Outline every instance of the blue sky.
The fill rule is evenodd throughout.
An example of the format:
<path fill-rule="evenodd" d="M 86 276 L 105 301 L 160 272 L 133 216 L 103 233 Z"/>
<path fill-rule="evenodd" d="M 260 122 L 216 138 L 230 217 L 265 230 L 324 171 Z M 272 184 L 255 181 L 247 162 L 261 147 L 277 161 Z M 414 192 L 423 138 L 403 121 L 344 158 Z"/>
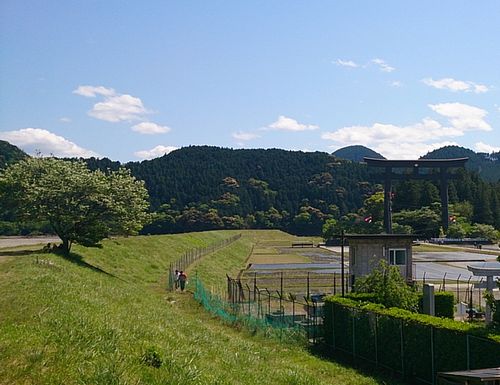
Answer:
<path fill-rule="evenodd" d="M 31 153 L 61 156 L 100 156 L 122 161 L 149 159 L 179 147 L 204 144 L 238 148 L 275 148 L 328 152 L 352 144 L 363 144 L 393 159 L 418 157 L 445 144 L 456 144 L 484 152 L 500 151 L 500 1 L 302 1 L 41 1 L 3 0 L 0 4 L 0 137 Z"/>

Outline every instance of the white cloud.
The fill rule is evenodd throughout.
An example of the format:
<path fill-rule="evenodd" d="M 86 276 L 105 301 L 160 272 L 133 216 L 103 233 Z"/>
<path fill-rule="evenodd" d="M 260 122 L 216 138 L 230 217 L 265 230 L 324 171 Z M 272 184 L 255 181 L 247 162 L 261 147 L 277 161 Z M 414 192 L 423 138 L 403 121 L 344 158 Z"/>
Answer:
<path fill-rule="evenodd" d="M 497 147 L 486 144 L 482 142 L 477 142 L 475 145 L 475 151 L 478 152 L 486 153 L 490 154 L 494 152 L 500 152 L 500 147 Z"/>
<path fill-rule="evenodd" d="M 71 122 L 71 119 L 67 117 L 61 117 L 59 120 L 60 122 L 67 123 Z"/>
<path fill-rule="evenodd" d="M 297 120 L 283 116 L 282 115 L 278 117 L 278 120 L 265 127 L 261 129 L 266 130 L 270 130 L 291 131 L 303 131 L 314 130 L 320 128 L 316 125 L 311 125 L 299 123 Z"/>
<path fill-rule="evenodd" d="M 5 140 L 19 147 L 30 154 L 34 154 L 40 152 L 42 156 L 49 156 L 53 155 L 57 157 L 90 157 L 92 156 L 99 157 L 99 155 L 93 151 L 85 149 L 66 139 L 47 130 L 38 128 L 25 128 L 14 131 L 0 132 L 0 139 Z"/>
<path fill-rule="evenodd" d="M 168 146 L 159 145 L 149 150 L 146 150 L 138 151 L 134 153 L 135 156 L 141 159 L 150 159 L 162 156 L 171 152 L 178 149 L 178 147 Z"/>
<path fill-rule="evenodd" d="M 152 122 L 142 122 L 132 126 L 132 130 L 139 133 L 144 134 L 150 134 L 148 135 L 157 134 L 167 133 L 172 130 L 171 129 L 170 127 L 166 126 L 162 126 Z"/>
<path fill-rule="evenodd" d="M 404 159 L 408 160 L 417 159 L 422 156 L 434 150 L 447 146 L 458 145 L 458 143 L 451 141 L 445 141 L 426 144 L 428 143 L 400 143 L 396 146 L 391 143 L 382 143 L 372 148 L 377 152 L 383 154 L 386 158 L 391 159 Z"/>
<path fill-rule="evenodd" d="M 360 65 L 351 60 L 344 60 L 338 59 L 332 62 L 334 63 L 334 64 L 345 67 L 356 68 L 360 66 Z"/>
<path fill-rule="evenodd" d="M 479 84 L 474 84 L 474 92 L 477 93 L 484 93 L 489 91 L 489 90 L 488 86 Z"/>
<path fill-rule="evenodd" d="M 247 141 L 261 137 L 258 134 L 249 132 L 237 131 L 239 132 L 232 133 L 232 137 L 237 140 L 242 141 Z"/>
<path fill-rule="evenodd" d="M 478 130 L 487 131 L 492 129 L 484 119 L 486 111 L 476 107 L 458 103 L 444 103 L 429 106 L 432 110 L 448 119 L 451 125 L 444 125 L 437 120 L 427 117 L 416 123 L 404 126 L 391 124 L 375 123 L 369 126 L 355 126 L 343 127 L 333 132 L 326 132 L 322 134 L 322 139 L 331 140 L 343 146 L 358 144 L 367 146 L 389 158 L 411 159 L 416 158 L 434 149 L 447 145 L 457 144 L 449 139 L 464 136 L 466 131 L 474 131 Z"/>
<path fill-rule="evenodd" d="M 96 95 L 108 96 L 112 96 L 116 94 L 115 90 L 111 88 L 107 88 L 102 86 L 79 86 L 75 91 L 74 89 L 73 93 L 76 94 L 86 97 L 96 97 Z"/>
<path fill-rule="evenodd" d="M 101 102 L 96 103 L 88 113 L 91 116 L 98 119 L 110 122 L 131 121 L 144 119 L 144 115 L 148 114 L 149 112 L 144 106 L 141 99 L 127 94 L 118 94 L 115 90 L 101 86 L 80 86 L 72 93 L 87 97 L 95 97 L 99 94 L 105 99 Z"/>
<path fill-rule="evenodd" d="M 430 104 L 429 107 L 435 112 L 448 118 L 453 127 L 463 131 L 471 130 L 492 131 L 491 127 L 484 119 L 487 114 L 487 111 L 470 105 L 459 103 L 443 103 L 434 105 Z"/>
<path fill-rule="evenodd" d="M 143 105 L 141 99 L 125 94 L 123 95 L 107 97 L 104 102 L 96 103 L 91 111 L 89 111 L 89 115 L 98 119 L 113 122 L 126 121 L 141 120 L 146 113 L 148 112 Z"/>
<path fill-rule="evenodd" d="M 393 87 L 394 87 L 398 88 L 403 86 L 403 83 L 400 81 L 393 81 L 389 84 Z"/>
<path fill-rule="evenodd" d="M 484 93 L 489 91 L 488 86 L 480 84 L 475 83 L 471 81 L 466 81 L 458 80 L 451 78 L 445 78 L 437 80 L 433 80 L 432 78 L 426 78 L 421 81 L 427 85 L 433 87 L 437 89 L 444 89 L 456 92 L 462 91 L 467 92 Z"/>
<path fill-rule="evenodd" d="M 371 62 L 379 66 L 380 70 L 384 72 L 388 72 L 389 73 L 394 71 L 395 69 L 395 68 L 389 65 L 383 60 L 379 58 L 374 58 L 376 59 L 372 59 Z"/>

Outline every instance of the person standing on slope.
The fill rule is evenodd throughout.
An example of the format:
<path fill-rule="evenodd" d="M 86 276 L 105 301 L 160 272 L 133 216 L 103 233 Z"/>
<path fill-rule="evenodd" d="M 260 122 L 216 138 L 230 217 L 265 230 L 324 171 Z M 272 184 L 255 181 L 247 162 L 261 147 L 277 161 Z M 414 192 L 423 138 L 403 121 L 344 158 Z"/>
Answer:
<path fill-rule="evenodd" d="M 181 291 L 184 291 L 186 283 L 187 283 L 187 276 L 185 272 L 181 271 L 179 272 L 179 276 L 178 278 L 179 284 Z"/>

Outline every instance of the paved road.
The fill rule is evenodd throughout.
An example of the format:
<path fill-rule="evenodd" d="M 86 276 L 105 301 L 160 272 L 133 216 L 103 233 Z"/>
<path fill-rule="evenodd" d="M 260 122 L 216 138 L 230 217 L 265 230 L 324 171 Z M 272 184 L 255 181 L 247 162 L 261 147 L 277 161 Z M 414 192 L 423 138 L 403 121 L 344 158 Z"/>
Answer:
<path fill-rule="evenodd" d="M 51 236 L 38 236 L 36 237 L 0 237 L 0 248 L 15 247 L 15 246 L 32 245 L 52 243 L 58 243 L 62 241 L 57 237 Z"/>

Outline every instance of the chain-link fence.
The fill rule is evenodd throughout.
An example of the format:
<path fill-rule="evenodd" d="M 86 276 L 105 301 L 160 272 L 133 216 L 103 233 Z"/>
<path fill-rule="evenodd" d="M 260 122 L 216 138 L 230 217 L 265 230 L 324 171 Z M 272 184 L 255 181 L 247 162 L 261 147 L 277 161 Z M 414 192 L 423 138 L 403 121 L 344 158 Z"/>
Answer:
<path fill-rule="evenodd" d="M 168 271 L 168 290 L 175 290 L 176 280 L 176 275 L 175 271 L 186 271 L 190 265 L 204 256 L 225 247 L 241 238 L 242 234 L 237 234 L 233 236 L 207 246 L 188 250 L 179 258 L 175 261 L 170 263 Z"/>
<path fill-rule="evenodd" d="M 296 270 L 292 269 L 285 271 L 272 271 L 258 272 L 249 270 L 245 270 L 239 275 L 238 280 L 244 286 L 248 285 L 254 289 L 258 287 L 267 289 L 271 292 L 279 292 L 281 296 L 290 293 L 298 297 L 304 297 L 309 298 L 313 295 L 318 294 L 341 294 L 343 289 L 345 294 L 351 290 L 349 285 L 350 277 L 346 270 L 343 281 L 341 273 L 326 273 L 319 271 Z M 342 283 L 344 284 L 342 289 Z"/>
<path fill-rule="evenodd" d="M 435 384 L 437 372 L 464 370 L 500 366 L 500 343 L 489 339 L 471 335 L 463 331 L 438 327 L 411 319 L 400 318 L 381 314 L 363 309 L 348 307 L 337 303 L 327 302 L 325 306 L 325 342 L 334 352 L 338 351 L 347 354 L 356 359 L 369 362 L 396 372 L 405 377 L 411 378 L 421 383 Z"/>
<path fill-rule="evenodd" d="M 255 285 L 252 286 L 238 279 L 233 279 L 227 276 L 227 302 L 230 306 L 233 313 L 245 316 L 246 317 L 262 321 L 267 325 L 279 328 L 299 328 L 303 329 L 307 339 L 314 343 L 318 343 L 322 336 L 323 312 L 323 302 L 324 294 L 314 294 L 308 297 L 304 296 L 300 297 L 295 294 L 266 288 L 261 288 Z"/>

